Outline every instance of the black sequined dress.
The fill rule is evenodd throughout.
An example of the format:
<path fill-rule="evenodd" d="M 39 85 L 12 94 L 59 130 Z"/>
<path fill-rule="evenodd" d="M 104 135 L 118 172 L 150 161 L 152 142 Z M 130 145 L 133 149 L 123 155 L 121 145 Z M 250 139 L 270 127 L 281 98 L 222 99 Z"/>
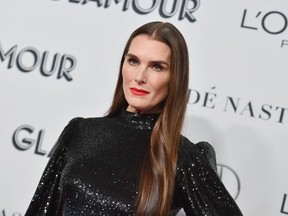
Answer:
<path fill-rule="evenodd" d="M 81 216 L 95 215 L 102 216 L 135 215 L 135 200 L 137 196 L 137 189 L 143 157 L 148 149 L 152 129 L 158 115 L 142 115 L 123 111 L 115 117 L 91 118 L 75 118 L 66 126 L 53 150 L 52 155 L 44 172 L 25 216 L 46 216 L 50 215 Z M 185 213 L 190 216 L 238 216 L 242 215 L 238 207 L 221 182 L 215 170 L 216 166 L 214 150 L 208 143 L 202 142 L 195 145 L 183 136 L 179 148 L 173 207 L 170 215 L 177 215 L 180 209 L 184 208 Z"/>

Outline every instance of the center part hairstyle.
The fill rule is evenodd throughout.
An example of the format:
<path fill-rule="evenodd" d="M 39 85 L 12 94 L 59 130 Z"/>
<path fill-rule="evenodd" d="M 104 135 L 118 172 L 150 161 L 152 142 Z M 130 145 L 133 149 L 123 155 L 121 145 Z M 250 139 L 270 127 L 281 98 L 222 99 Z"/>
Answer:
<path fill-rule="evenodd" d="M 140 27 L 134 31 L 127 42 L 122 56 L 118 80 L 116 87 L 112 104 L 106 116 L 111 117 L 116 115 L 122 110 L 127 108 L 128 104 L 125 98 L 123 87 L 122 67 L 125 59 L 125 55 L 128 53 L 131 42 L 136 36 L 144 34 L 156 40 L 164 43 L 169 46 L 171 51 L 170 68 L 170 75 L 168 95 L 162 105 L 162 109 L 159 117 L 153 129 L 150 141 L 150 149 L 144 159 L 140 176 L 140 181 L 138 189 L 138 196 L 136 204 L 136 216 L 148 216 L 155 215 L 160 216 L 169 215 L 174 191 L 174 184 L 176 172 L 176 166 L 178 154 L 178 149 L 181 136 L 181 131 L 185 114 L 188 95 L 189 67 L 189 59 L 187 46 L 184 38 L 178 29 L 170 23 L 156 22 L 150 22 Z"/>

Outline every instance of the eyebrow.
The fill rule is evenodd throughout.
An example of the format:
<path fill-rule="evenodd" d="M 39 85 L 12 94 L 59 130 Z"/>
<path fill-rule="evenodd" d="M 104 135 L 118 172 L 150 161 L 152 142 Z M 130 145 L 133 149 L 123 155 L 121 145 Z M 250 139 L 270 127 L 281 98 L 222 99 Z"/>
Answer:
<path fill-rule="evenodd" d="M 169 63 L 165 61 L 161 60 L 157 60 L 155 61 L 151 61 L 151 63 L 156 64 L 154 63 L 159 64 L 164 64 L 168 67 L 169 67 Z M 138 61 L 139 59 L 136 55 L 129 53 L 128 53 L 124 56 L 127 56 L 131 58 L 136 58 Z"/>

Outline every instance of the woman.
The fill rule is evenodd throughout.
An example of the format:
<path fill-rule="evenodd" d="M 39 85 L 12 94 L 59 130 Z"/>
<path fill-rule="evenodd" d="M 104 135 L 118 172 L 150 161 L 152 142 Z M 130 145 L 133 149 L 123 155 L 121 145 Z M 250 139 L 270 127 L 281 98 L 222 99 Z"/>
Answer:
<path fill-rule="evenodd" d="M 180 134 L 183 123 L 187 100 L 189 67 L 187 46 L 182 35 L 171 23 L 153 22 L 144 25 L 134 31 L 127 43 L 122 56 L 118 81 L 111 107 L 104 118 L 74 119 L 66 126 L 59 139 L 38 186 L 37 190 L 25 215 L 130 215 L 149 216 L 176 215 L 182 207 L 187 215 L 217 215 L 225 216 L 242 215 L 239 209 L 217 176 L 214 149 L 207 143 L 202 142 L 195 145 Z"/>

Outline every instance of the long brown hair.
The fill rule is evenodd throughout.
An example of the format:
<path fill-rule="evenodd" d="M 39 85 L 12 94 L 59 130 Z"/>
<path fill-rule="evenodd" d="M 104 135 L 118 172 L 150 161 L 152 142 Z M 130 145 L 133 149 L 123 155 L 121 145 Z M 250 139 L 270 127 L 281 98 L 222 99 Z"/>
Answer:
<path fill-rule="evenodd" d="M 170 71 L 169 90 L 160 115 L 153 129 L 150 141 L 150 151 L 146 156 L 143 162 L 141 172 L 136 210 L 136 215 L 141 216 L 169 215 L 172 202 L 172 198 L 174 190 L 174 184 L 179 143 L 181 135 L 180 135 L 184 119 L 188 94 L 189 68 L 189 59 L 187 45 L 182 35 L 176 27 L 170 23 L 154 22 L 150 22 L 140 27 L 133 32 L 128 41 L 124 50 L 121 61 L 118 80 L 116 87 L 112 104 L 107 114 L 108 118 L 117 115 L 122 109 L 126 109 L 128 105 L 124 95 L 123 86 L 122 67 L 125 57 L 128 52 L 131 42 L 137 35 L 145 34 L 168 45 L 171 50 L 171 66 Z"/>

